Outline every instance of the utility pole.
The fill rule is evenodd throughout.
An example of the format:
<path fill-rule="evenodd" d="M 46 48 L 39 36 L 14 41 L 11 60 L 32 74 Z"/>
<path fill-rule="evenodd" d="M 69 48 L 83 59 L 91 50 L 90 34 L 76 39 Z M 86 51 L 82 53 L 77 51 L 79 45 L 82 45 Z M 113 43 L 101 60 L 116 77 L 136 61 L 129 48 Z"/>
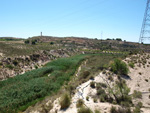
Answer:
<path fill-rule="evenodd" d="M 103 31 L 101 31 L 101 41 L 103 38 Z"/>
<path fill-rule="evenodd" d="M 147 3 L 144 17 L 142 26 L 139 40 L 139 43 L 143 43 L 144 41 L 148 39 L 149 41 L 150 37 L 150 0 L 147 0 Z"/>

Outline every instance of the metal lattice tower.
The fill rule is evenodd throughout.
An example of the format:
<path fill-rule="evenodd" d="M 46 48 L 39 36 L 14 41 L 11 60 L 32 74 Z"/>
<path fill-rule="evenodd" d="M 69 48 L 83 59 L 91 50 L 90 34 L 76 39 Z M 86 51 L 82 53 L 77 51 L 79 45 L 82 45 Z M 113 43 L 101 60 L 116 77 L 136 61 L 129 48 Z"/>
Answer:
<path fill-rule="evenodd" d="M 143 43 L 145 40 L 149 40 L 150 38 L 150 0 L 147 0 L 147 4 L 144 17 L 142 26 L 139 40 L 139 43 Z"/>

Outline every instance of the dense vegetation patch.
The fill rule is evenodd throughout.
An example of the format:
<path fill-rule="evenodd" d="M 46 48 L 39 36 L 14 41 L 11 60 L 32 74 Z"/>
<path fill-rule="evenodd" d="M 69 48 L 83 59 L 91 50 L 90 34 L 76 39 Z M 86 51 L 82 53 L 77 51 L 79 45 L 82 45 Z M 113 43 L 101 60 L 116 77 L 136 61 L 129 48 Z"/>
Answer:
<path fill-rule="evenodd" d="M 91 74 L 95 73 L 91 70 L 98 70 L 100 69 L 95 67 L 98 65 L 102 67 L 108 67 L 104 64 L 109 64 L 110 61 L 115 58 L 121 57 L 124 55 L 114 54 L 86 54 L 84 55 L 78 55 L 73 57 L 67 58 L 63 58 L 56 60 L 53 61 L 45 65 L 44 67 L 40 68 L 27 72 L 24 74 L 16 76 L 17 77 L 10 78 L 4 81 L 0 81 L 0 110 L 4 113 L 11 113 L 25 110 L 28 106 L 32 105 L 41 100 L 46 96 L 53 94 L 59 90 L 63 85 L 69 81 L 74 74 L 81 62 L 85 59 L 90 57 L 90 58 L 87 63 L 87 66 L 90 67 L 90 71 L 88 72 L 85 70 L 85 74 L 83 71 L 83 78 L 88 76 L 89 78 Z M 72 93 L 73 87 L 70 87 L 70 94 Z"/>
<path fill-rule="evenodd" d="M 41 68 L 27 72 L 27 73 L 20 75 L 17 76 L 13 78 L 10 78 L 4 81 L 0 81 L 0 111 L 4 113 L 10 113 L 17 112 L 19 107 L 19 110 L 21 110 L 25 109 L 32 104 L 37 102 L 38 100 L 59 90 L 62 85 L 63 85 L 65 81 L 69 81 L 71 77 L 75 72 L 78 66 L 82 60 L 84 60 L 86 55 L 80 55 L 76 56 L 68 58 L 62 58 L 51 62 L 46 65 L 42 68 Z"/>

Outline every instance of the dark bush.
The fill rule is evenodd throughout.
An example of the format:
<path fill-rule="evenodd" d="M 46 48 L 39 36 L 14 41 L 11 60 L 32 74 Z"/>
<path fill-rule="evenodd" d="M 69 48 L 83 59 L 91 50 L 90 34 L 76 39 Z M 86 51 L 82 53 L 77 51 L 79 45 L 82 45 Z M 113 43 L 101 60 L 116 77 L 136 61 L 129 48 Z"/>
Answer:
<path fill-rule="evenodd" d="M 112 106 L 110 110 L 110 113 L 117 113 L 117 111 L 116 107 Z"/>
<path fill-rule="evenodd" d="M 15 60 L 14 59 L 13 63 L 16 67 L 18 64 L 19 63 Z"/>
<path fill-rule="evenodd" d="M 87 95 L 86 100 L 89 101 L 89 96 L 88 97 Z"/>
<path fill-rule="evenodd" d="M 108 80 L 113 81 L 113 79 L 112 75 L 109 75 L 108 78 Z"/>
<path fill-rule="evenodd" d="M 91 82 L 90 85 L 91 88 L 95 88 L 95 82 Z"/>
<path fill-rule="evenodd" d="M 33 45 L 35 45 L 37 41 L 36 40 L 32 40 L 31 43 Z"/>
<path fill-rule="evenodd" d="M 84 79 L 88 77 L 90 74 L 90 72 L 88 71 L 84 71 L 82 75 L 82 76 Z"/>
<path fill-rule="evenodd" d="M 31 42 L 29 40 L 24 40 L 26 41 L 23 43 L 28 44 Z"/>
<path fill-rule="evenodd" d="M 117 41 L 122 41 L 122 39 L 120 38 L 116 38 Z"/>
<path fill-rule="evenodd" d="M 53 45 L 54 43 L 55 42 L 50 42 L 50 45 Z"/>

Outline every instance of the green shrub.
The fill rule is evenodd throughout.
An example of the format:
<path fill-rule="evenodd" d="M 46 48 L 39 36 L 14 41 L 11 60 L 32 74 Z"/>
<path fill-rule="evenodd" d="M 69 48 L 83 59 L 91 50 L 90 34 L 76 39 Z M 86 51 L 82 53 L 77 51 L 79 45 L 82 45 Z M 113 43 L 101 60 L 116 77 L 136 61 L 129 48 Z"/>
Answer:
<path fill-rule="evenodd" d="M 60 102 L 61 109 L 65 109 L 69 107 L 71 103 L 71 100 L 69 96 L 67 95 L 69 94 L 65 94 L 61 97 Z"/>
<path fill-rule="evenodd" d="M 142 108 L 143 104 L 142 102 L 138 102 L 137 106 L 140 108 Z"/>
<path fill-rule="evenodd" d="M 86 100 L 89 101 L 89 96 L 88 97 L 87 95 Z"/>
<path fill-rule="evenodd" d="M 127 107 L 123 108 L 120 108 L 120 106 L 117 110 L 117 108 L 112 106 L 110 110 L 110 113 L 132 113 L 130 108 L 125 108 Z"/>
<path fill-rule="evenodd" d="M 116 107 L 112 106 L 110 110 L 110 113 L 117 113 L 117 111 Z"/>
<path fill-rule="evenodd" d="M 102 94 L 100 96 L 100 101 L 103 102 L 108 102 L 109 101 L 108 97 L 106 93 Z"/>
<path fill-rule="evenodd" d="M 133 113 L 142 113 L 140 111 L 140 107 L 137 107 L 137 105 L 133 111 Z"/>
<path fill-rule="evenodd" d="M 92 111 L 88 108 L 82 107 L 78 109 L 78 113 L 92 113 Z"/>
<path fill-rule="evenodd" d="M 111 68 L 112 72 L 117 73 L 115 74 L 120 74 L 127 75 L 129 70 L 126 64 L 127 63 L 125 63 L 122 61 L 118 59 L 116 59 L 115 58 L 114 63 L 111 64 Z"/>
<path fill-rule="evenodd" d="M 130 62 L 128 65 L 132 68 L 136 67 L 135 66 L 133 62 Z"/>
<path fill-rule="evenodd" d="M 134 90 L 134 93 L 132 94 L 133 98 L 142 98 L 142 93 L 139 91 Z"/>
<path fill-rule="evenodd" d="M 79 108 L 83 106 L 84 105 L 84 101 L 81 99 L 79 99 L 76 104 L 76 107 Z"/>
<path fill-rule="evenodd" d="M 102 113 L 98 110 L 95 110 L 95 113 Z"/>
<path fill-rule="evenodd" d="M 97 91 L 97 95 L 101 95 L 105 93 L 105 90 L 101 89 L 98 89 Z"/>
<path fill-rule="evenodd" d="M 94 98 L 93 101 L 95 104 L 97 102 L 97 98 Z"/>
<path fill-rule="evenodd" d="M 108 97 L 104 89 L 99 88 L 97 91 L 97 95 L 98 95 L 101 102 L 103 102 L 108 101 Z"/>
<path fill-rule="evenodd" d="M 86 100 L 89 101 L 89 96 L 88 97 L 87 95 Z"/>
<path fill-rule="evenodd" d="M 103 88 L 107 88 L 107 85 L 104 83 L 98 83 L 97 86 L 98 84 Z"/>
<path fill-rule="evenodd" d="M 9 64 L 10 65 L 6 65 L 6 68 L 8 68 L 12 70 L 14 67 L 13 66 Z"/>

